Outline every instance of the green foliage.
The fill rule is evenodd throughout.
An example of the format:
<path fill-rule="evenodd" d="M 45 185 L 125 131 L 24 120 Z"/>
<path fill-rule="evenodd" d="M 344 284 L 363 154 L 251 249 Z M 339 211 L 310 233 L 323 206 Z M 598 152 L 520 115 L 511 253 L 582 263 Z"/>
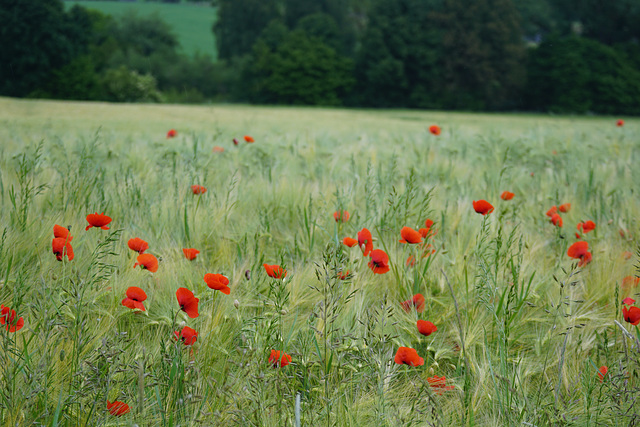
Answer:
<path fill-rule="evenodd" d="M 136 72 L 125 67 L 121 67 L 107 70 L 104 75 L 103 82 L 105 93 L 108 100 L 118 102 L 160 102 L 161 96 L 157 89 L 155 78 L 149 74 L 141 75 Z"/>
<path fill-rule="evenodd" d="M 250 97 L 254 100 L 269 103 L 320 105 L 339 105 L 342 98 L 352 85 L 352 62 L 347 58 L 339 56 L 336 51 L 317 38 L 309 36 L 300 30 L 294 30 L 285 35 L 281 42 L 273 51 L 265 41 L 260 40 L 254 47 L 253 56 L 245 73 L 251 83 Z"/>
<path fill-rule="evenodd" d="M 640 114 L 640 71 L 625 59 L 625 54 L 592 40 L 576 37 L 565 39 L 552 38 L 531 51 L 529 86 L 527 99 L 531 108 L 559 112 L 584 113 L 588 111 L 605 114 Z"/>

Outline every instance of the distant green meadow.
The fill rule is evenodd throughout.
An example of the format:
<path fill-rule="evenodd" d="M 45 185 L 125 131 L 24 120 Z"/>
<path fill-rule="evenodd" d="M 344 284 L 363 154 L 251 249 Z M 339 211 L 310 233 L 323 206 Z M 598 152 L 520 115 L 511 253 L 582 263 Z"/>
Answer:
<path fill-rule="evenodd" d="M 636 425 L 640 420 L 640 336 L 638 298 L 640 254 L 640 120 L 615 117 L 586 117 L 278 107 L 145 105 L 0 99 L 0 303 L 4 306 L 0 320 L 0 418 L 5 425 L 336 425 L 340 426 L 473 425 Z M 134 237 L 149 243 L 143 257 L 139 252 Z M 479 208 L 480 199 L 492 205 L 491 213 Z M 347 238 L 362 240 L 349 248 Z"/>
<path fill-rule="evenodd" d="M 123 14 L 136 13 L 141 16 L 156 14 L 170 25 L 173 29 L 183 50 L 187 54 L 192 55 L 198 52 L 209 55 L 216 59 L 217 51 L 212 27 L 217 17 L 215 8 L 209 6 L 205 3 L 201 4 L 184 3 L 180 4 L 171 4 L 156 2 L 79 1 L 64 0 L 67 8 L 77 4 L 90 9 L 94 9 L 117 18 Z"/>

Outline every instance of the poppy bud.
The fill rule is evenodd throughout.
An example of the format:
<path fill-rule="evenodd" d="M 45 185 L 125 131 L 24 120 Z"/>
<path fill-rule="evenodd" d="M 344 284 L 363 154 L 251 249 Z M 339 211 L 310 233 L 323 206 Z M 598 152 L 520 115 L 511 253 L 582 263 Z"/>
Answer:
<path fill-rule="evenodd" d="M 251 276 L 251 272 L 250 270 L 246 270 L 245 272 L 245 276 L 247 280 L 250 280 Z"/>
<path fill-rule="evenodd" d="M 236 300 L 238 299 L 234 300 L 233 304 L 236 309 L 238 309 L 240 304 L 238 300 Z"/>

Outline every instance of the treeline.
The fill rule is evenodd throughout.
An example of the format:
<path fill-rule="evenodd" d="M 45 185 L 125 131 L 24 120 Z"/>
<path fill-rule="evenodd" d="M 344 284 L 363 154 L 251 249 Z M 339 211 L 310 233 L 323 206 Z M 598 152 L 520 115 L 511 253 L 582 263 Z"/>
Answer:
<path fill-rule="evenodd" d="M 636 0 L 605 2 L 598 0 L 213 0 L 219 15 L 213 28 L 218 46 L 218 62 L 205 54 L 192 58 L 179 53 L 178 41 L 168 25 L 156 17 L 123 16 L 120 20 L 75 6 L 65 13 L 61 0 L 2 0 L 0 42 L 7 59 L 0 64 L 0 91 L 2 95 L 121 101 L 200 102 L 206 100 L 277 104 L 479 110 L 525 110 L 567 113 L 640 114 L 640 3 Z"/>
<path fill-rule="evenodd" d="M 220 57 L 241 76 L 234 97 L 252 102 L 270 103 L 478 110 L 528 110 L 577 113 L 640 114 L 640 3 L 636 0 L 617 0 L 613 2 L 589 0 L 218 0 L 219 18 L 214 28 Z"/>

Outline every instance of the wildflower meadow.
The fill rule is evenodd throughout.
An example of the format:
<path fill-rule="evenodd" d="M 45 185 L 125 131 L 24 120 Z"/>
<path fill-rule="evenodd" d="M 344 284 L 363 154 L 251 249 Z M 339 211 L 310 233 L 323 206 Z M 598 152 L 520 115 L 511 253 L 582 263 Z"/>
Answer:
<path fill-rule="evenodd" d="M 640 296 L 640 121 L 624 117 L 575 117 L 230 106 L 123 105 L 0 99 L 0 341 L 0 416 L 2 425 L 179 426 L 249 425 L 262 426 L 640 425 Z"/>

